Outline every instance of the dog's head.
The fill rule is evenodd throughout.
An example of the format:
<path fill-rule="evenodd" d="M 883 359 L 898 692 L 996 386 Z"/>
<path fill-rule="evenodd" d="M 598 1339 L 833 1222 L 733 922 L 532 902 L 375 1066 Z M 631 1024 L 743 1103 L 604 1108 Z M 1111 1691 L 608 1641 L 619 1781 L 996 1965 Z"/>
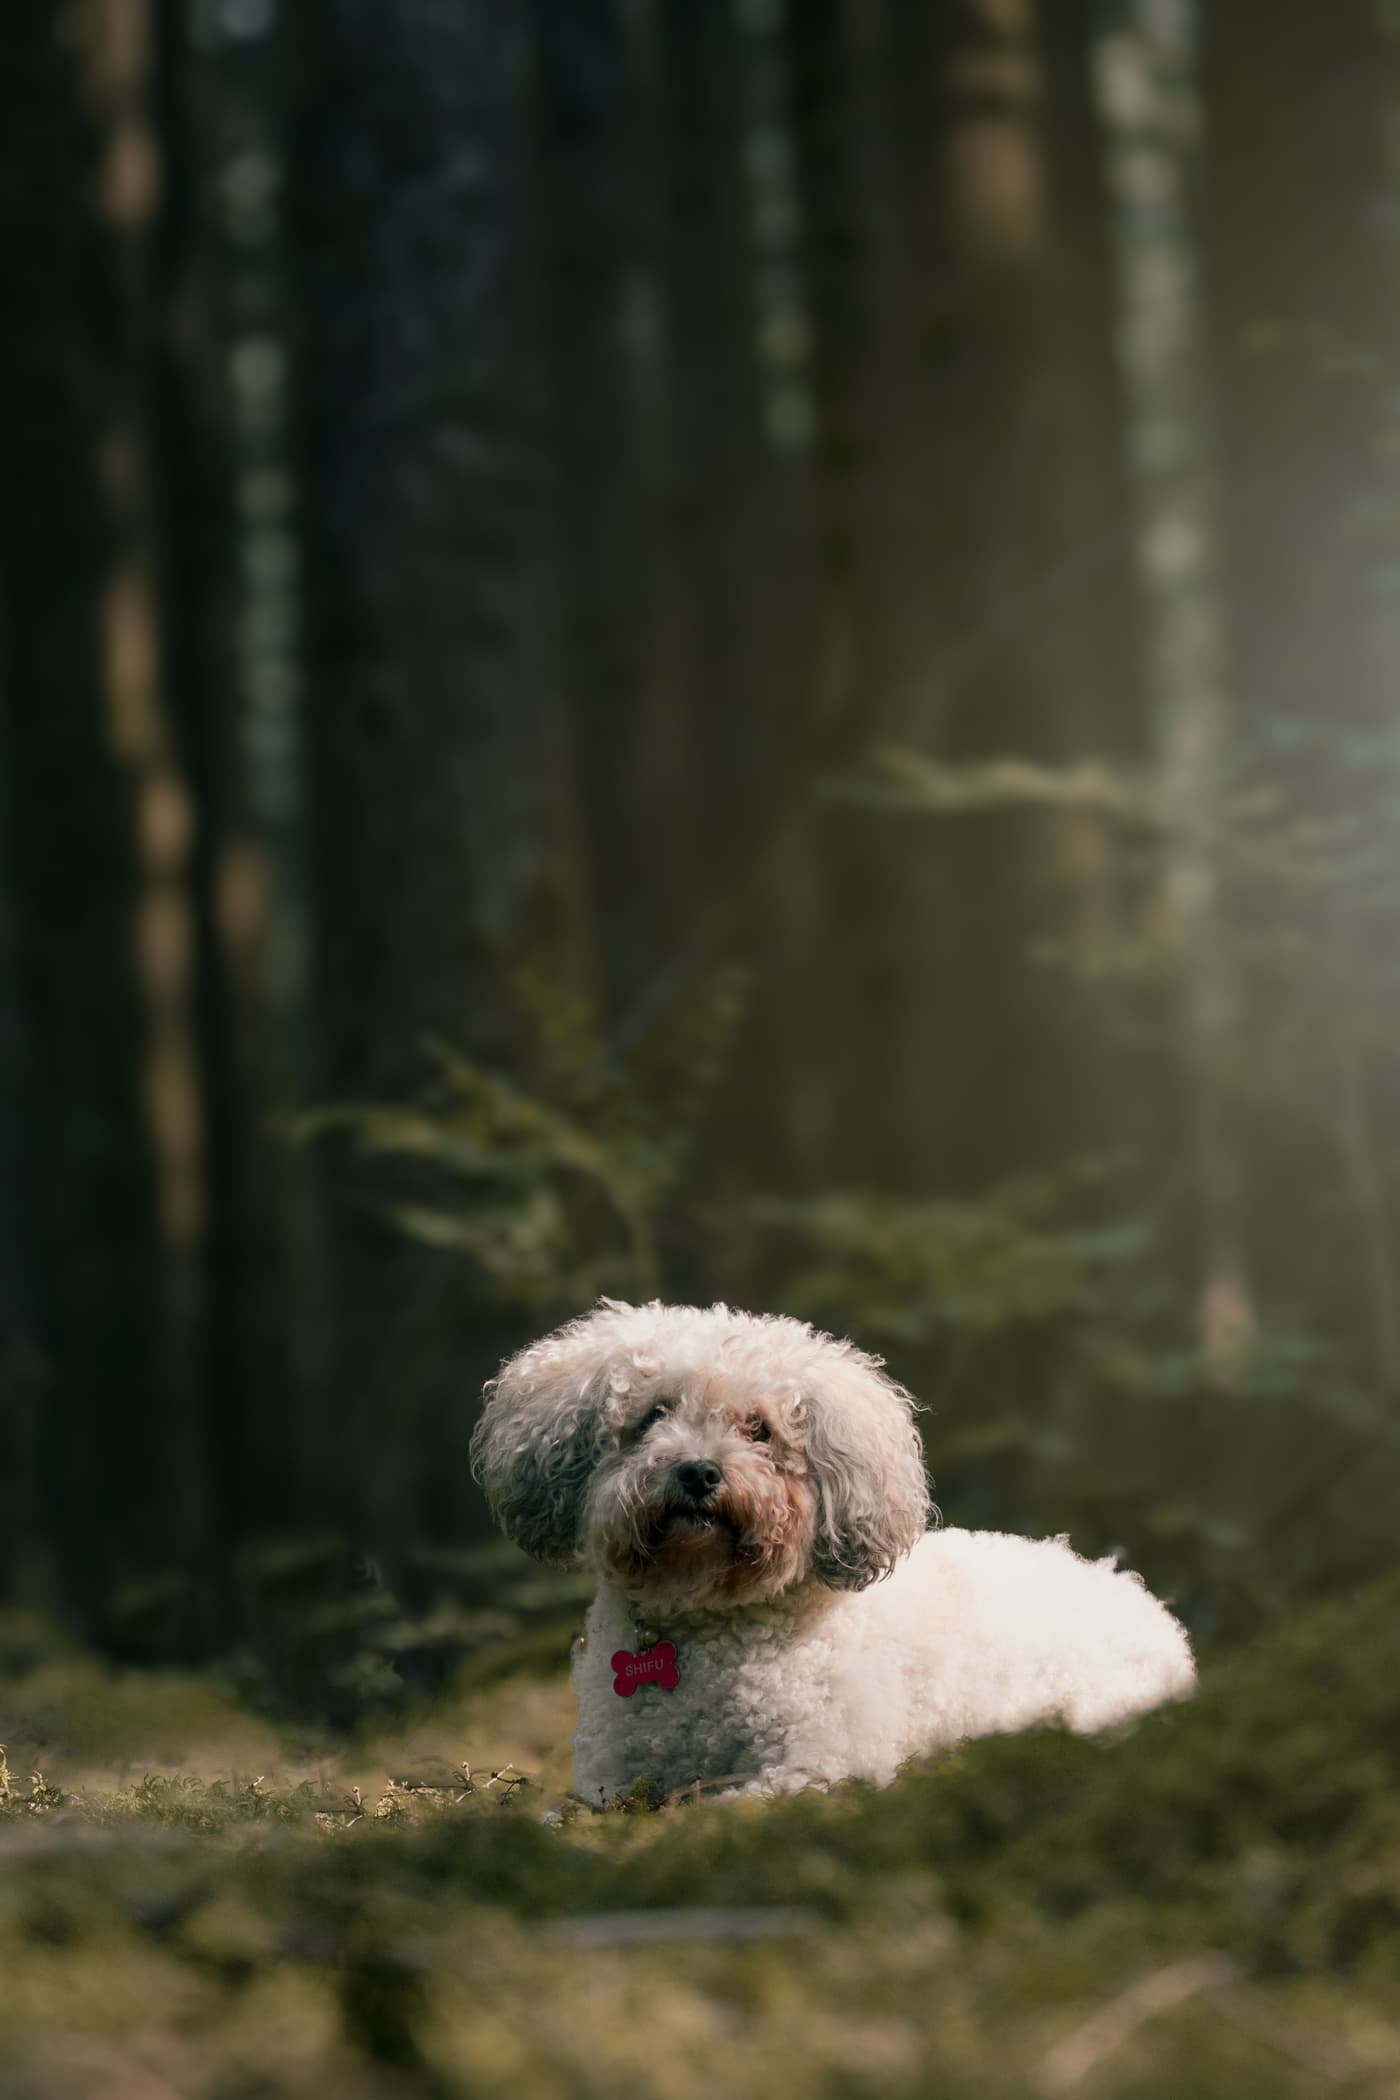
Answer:
<path fill-rule="evenodd" d="M 931 1508 L 912 1398 L 871 1357 L 794 1319 L 655 1304 L 637 1308 L 605 1300 L 597 1310 L 535 1343 L 507 1362 L 491 1386 L 473 1442 L 473 1463 L 501 1526 L 527 1551 L 543 1560 L 585 1564 L 640 1602 L 694 1605 L 746 1604 L 776 1595 L 809 1576 L 833 1588 L 860 1588 L 886 1574 L 926 1529 Z"/>

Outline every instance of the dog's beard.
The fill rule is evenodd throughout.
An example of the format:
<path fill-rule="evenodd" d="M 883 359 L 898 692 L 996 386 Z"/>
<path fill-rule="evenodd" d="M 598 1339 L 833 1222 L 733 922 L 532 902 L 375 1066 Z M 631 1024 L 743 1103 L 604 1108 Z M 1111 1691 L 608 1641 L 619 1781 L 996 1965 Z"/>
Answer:
<path fill-rule="evenodd" d="M 596 1482 L 586 1532 L 587 1557 L 600 1575 L 639 1601 L 690 1607 L 751 1603 L 779 1593 L 801 1577 L 810 1558 L 815 1516 L 813 1500 L 804 1483 L 754 1459 L 730 1464 L 713 1498 L 701 1507 L 673 1492 L 670 1466 L 651 1474 L 624 1466 Z"/>

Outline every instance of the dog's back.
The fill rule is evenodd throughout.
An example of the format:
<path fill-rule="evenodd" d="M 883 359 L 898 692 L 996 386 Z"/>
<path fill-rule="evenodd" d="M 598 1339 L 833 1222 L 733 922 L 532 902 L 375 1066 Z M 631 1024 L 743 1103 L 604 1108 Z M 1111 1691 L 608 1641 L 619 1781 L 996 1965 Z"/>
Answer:
<path fill-rule="evenodd" d="M 1195 1677 L 1186 1633 L 1134 1575 L 1080 1558 L 1062 1540 L 1034 1541 L 1005 1534 L 948 1530 L 927 1533 L 886 1580 L 855 1594 L 806 1585 L 766 1605 L 674 1616 L 661 1631 L 676 1645 L 678 1682 L 671 1690 L 644 1683 L 624 1699 L 614 1690 L 612 1655 L 636 1643 L 635 1615 L 620 1594 L 604 1589 L 590 1614 L 587 1645 L 574 1664 L 580 1715 L 576 1762 L 579 1791 L 599 1801 L 645 1777 L 666 1792 L 697 1781 L 740 1780 L 753 1790 L 784 1791 L 852 1776 L 885 1784 L 906 1760 L 975 1736 L 1055 1722 L 1091 1732 L 1189 1692 Z"/>

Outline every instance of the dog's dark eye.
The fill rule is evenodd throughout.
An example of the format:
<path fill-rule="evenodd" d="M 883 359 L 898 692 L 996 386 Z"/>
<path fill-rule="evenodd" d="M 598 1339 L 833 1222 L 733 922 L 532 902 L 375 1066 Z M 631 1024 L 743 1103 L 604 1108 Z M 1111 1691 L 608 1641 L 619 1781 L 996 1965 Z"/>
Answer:
<path fill-rule="evenodd" d="M 757 1443 L 766 1443 L 770 1441 L 772 1433 L 769 1424 L 761 1417 L 755 1416 L 750 1418 L 745 1425 L 746 1432 L 750 1440 Z"/>
<path fill-rule="evenodd" d="M 650 1408 L 634 1427 L 633 1434 L 639 1438 L 646 1435 L 656 1424 L 665 1419 L 669 1411 L 665 1404 L 657 1404 Z"/>

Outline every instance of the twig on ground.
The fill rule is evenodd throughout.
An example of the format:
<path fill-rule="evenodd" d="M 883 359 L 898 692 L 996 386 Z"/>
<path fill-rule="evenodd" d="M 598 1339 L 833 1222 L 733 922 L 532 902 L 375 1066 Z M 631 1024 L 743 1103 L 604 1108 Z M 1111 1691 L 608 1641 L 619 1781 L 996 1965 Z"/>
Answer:
<path fill-rule="evenodd" d="M 1041 2064 L 1038 2083 L 1045 2094 L 1066 2093 L 1081 2085 L 1149 2021 L 1196 1998 L 1204 1998 L 1216 2014 L 1308 2072 L 1337 2085 L 1352 2082 L 1366 2072 L 1368 2065 L 1347 2045 L 1278 2015 L 1242 1982 L 1236 1962 L 1221 1953 L 1207 1953 L 1174 1963 L 1138 1980 L 1052 2048 Z"/>
<path fill-rule="evenodd" d="M 1055 2045 L 1042 2061 L 1037 2082 L 1045 2094 L 1071 2092 L 1150 2021 L 1204 1993 L 1220 1991 L 1238 1981 L 1238 1969 L 1232 1958 L 1215 1951 L 1183 1959 L 1140 1978 Z"/>

